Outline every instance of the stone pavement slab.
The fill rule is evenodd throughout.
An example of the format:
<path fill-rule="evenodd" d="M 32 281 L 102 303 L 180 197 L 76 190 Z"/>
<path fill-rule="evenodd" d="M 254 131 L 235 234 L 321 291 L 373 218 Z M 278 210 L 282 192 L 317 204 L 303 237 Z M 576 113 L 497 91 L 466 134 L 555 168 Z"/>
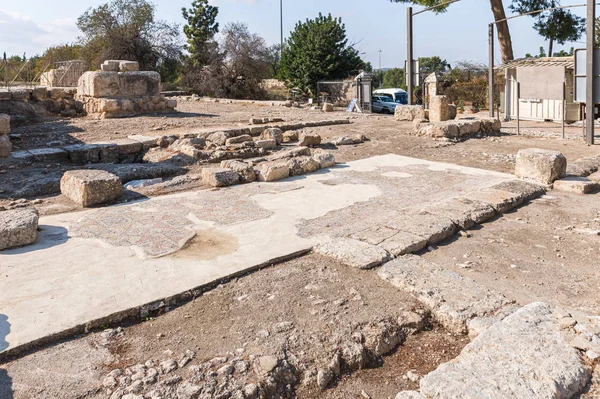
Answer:
<path fill-rule="evenodd" d="M 548 398 L 567 399 L 581 392 L 590 379 L 591 372 L 578 353 L 564 338 L 559 324 L 549 305 L 542 303 L 532 303 L 493 325 L 467 345 L 456 359 L 442 365 L 422 379 L 420 383 L 420 393 L 431 399 L 470 398 L 487 398 L 492 399 L 515 398 L 544 399 Z"/>
<path fill-rule="evenodd" d="M 37 242 L 27 247 L 7 250 L 0 252 L 0 314 L 6 318 L 6 323 L 0 327 L 8 346 L 0 356 L 18 351 L 129 318 L 143 317 L 152 310 L 165 309 L 199 295 L 205 287 L 226 278 L 309 251 L 318 244 L 371 228 L 388 226 L 388 221 L 401 219 L 415 208 L 486 188 L 510 180 L 510 175 L 393 155 L 386 155 L 343 164 L 330 169 L 277 182 L 247 184 L 218 189 L 182 193 L 99 209 L 42 217 Z M 403 225 L 398 234 L 414 238 L 409 225 Z"/>

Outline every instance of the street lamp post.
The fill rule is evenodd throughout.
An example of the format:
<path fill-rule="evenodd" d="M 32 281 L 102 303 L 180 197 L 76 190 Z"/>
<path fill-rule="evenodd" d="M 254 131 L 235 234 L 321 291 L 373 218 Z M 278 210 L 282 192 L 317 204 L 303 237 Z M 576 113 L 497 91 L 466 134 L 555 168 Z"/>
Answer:
<path fill-rule="evenodd" d="M 595 23 L 596 19 L 595 4 L 595 0 L 587 0 L 587 16 L 586 61 L 586 142 L 589 144 L 594 144 L 594 131 L 596 104 L 595 105 L 596 91 L 594 79 L 596 62 L 595 51 Z"/>
<path fill-rule="evenodd" d="M 406 69 L 405 73 L 407 77 L 407 83 L 408 105 L 413 105 L 413 93 L 414 89 L 413 74 L 413 28 L 412 24 L 413 16 L 413 11 L 412 7 L 407 7 L 407 56 Z"/>

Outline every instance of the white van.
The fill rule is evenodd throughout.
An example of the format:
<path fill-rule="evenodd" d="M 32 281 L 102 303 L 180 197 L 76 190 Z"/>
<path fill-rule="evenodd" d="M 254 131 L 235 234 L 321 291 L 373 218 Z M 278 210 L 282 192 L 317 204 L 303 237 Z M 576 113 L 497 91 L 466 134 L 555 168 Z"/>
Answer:
<path fill-rule="evenodd" d="M 406 91 L 399 88 L 391 88 L 389 89 L 378 89 L 373 92 L 374 95 L 385 96 L 389 97 L 395 102 L 401 104 L 408 104 L 408 95 Z"/>

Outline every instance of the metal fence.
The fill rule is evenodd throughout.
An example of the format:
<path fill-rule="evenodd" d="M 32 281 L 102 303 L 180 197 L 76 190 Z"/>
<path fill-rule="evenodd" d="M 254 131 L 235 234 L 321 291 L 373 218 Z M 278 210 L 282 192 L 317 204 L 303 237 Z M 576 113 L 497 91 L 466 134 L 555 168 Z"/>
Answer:
<path fill-rule="evenodd" d="M 85 61 L 79 60 L 72 60 L 68 61 L 55 62 L 55 68 L 42 73 L 40 79 L 40 83 L 42 86 L 53 87 L 77 87 L 79 79 L 87 69 L 87 65 Z"/>

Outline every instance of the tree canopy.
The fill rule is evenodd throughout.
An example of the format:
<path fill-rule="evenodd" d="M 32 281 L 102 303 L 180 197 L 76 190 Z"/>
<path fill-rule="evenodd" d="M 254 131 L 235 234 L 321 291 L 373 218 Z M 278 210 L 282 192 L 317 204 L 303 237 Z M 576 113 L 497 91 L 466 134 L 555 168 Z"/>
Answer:
<path fill-rule="evenodd" d="M 211 53 L 214 49 L 214 45 L 211 43 L 219 30 L 219 25 L 216 21 L 218 13 L 218 8 L 214 6 L 209 5 L 208 0 L 194 0 L 190 9 L 182 8 L 182 14 L 187 23 L 183 26 L 183 31 L 188 40 L 185 48 L 189 53 L 189 59 L 192 65 L 197 67 L 206 65 L 210 63 Z"/>
<path fill-rule="evenodd" d="M 304 22 L 298 22 L 284 46 L 279 67 L 279 74 L 281 79 L 304 91 L 310 91 L 313 95 L 317 94 L 317 82 L 321 80 L 343 79 L 357 73 L 366 66 L 358 52 L 353 46 L 348 44 L 345 26 L 340 18 L 335 18 L 330 15 L 326 16 L 320 15 L 314 19 L 308 19 Z"/>
<path fill-rule="evenodd" d="M 125 59 L 139 61 L 141 69 L 152 70 L 157 70 L 164 61 L 180 57 L 179 26 L 155 19 L 155 10 L 154 5 L 145 0 L 112 0 L 107 3 L 88 10 L 78 18 L 77 25 L 83 35 L 79 40 L 83 46 L 82 53 L 92 68 L 97 67 L 106 59 Z"/>
<path fill-rule="evenodd" d="M 569 9 L 555 9 L 555 10 L 539 12 L 530 15 L 535 19 L 534 28 L 545 40 L 549 41 L 549 45 L 547 54 L 552 56 L 554 42 L 558 43 L 562 45 L 568 41 L 577 41 L 585 31 L 585 19 L 574 14 Z M 559 0 L 513 0 L 511 5 L 509 6 L 510 10 L 518 14 L 522 14 L 558 7 L 561 5 Z"/>

